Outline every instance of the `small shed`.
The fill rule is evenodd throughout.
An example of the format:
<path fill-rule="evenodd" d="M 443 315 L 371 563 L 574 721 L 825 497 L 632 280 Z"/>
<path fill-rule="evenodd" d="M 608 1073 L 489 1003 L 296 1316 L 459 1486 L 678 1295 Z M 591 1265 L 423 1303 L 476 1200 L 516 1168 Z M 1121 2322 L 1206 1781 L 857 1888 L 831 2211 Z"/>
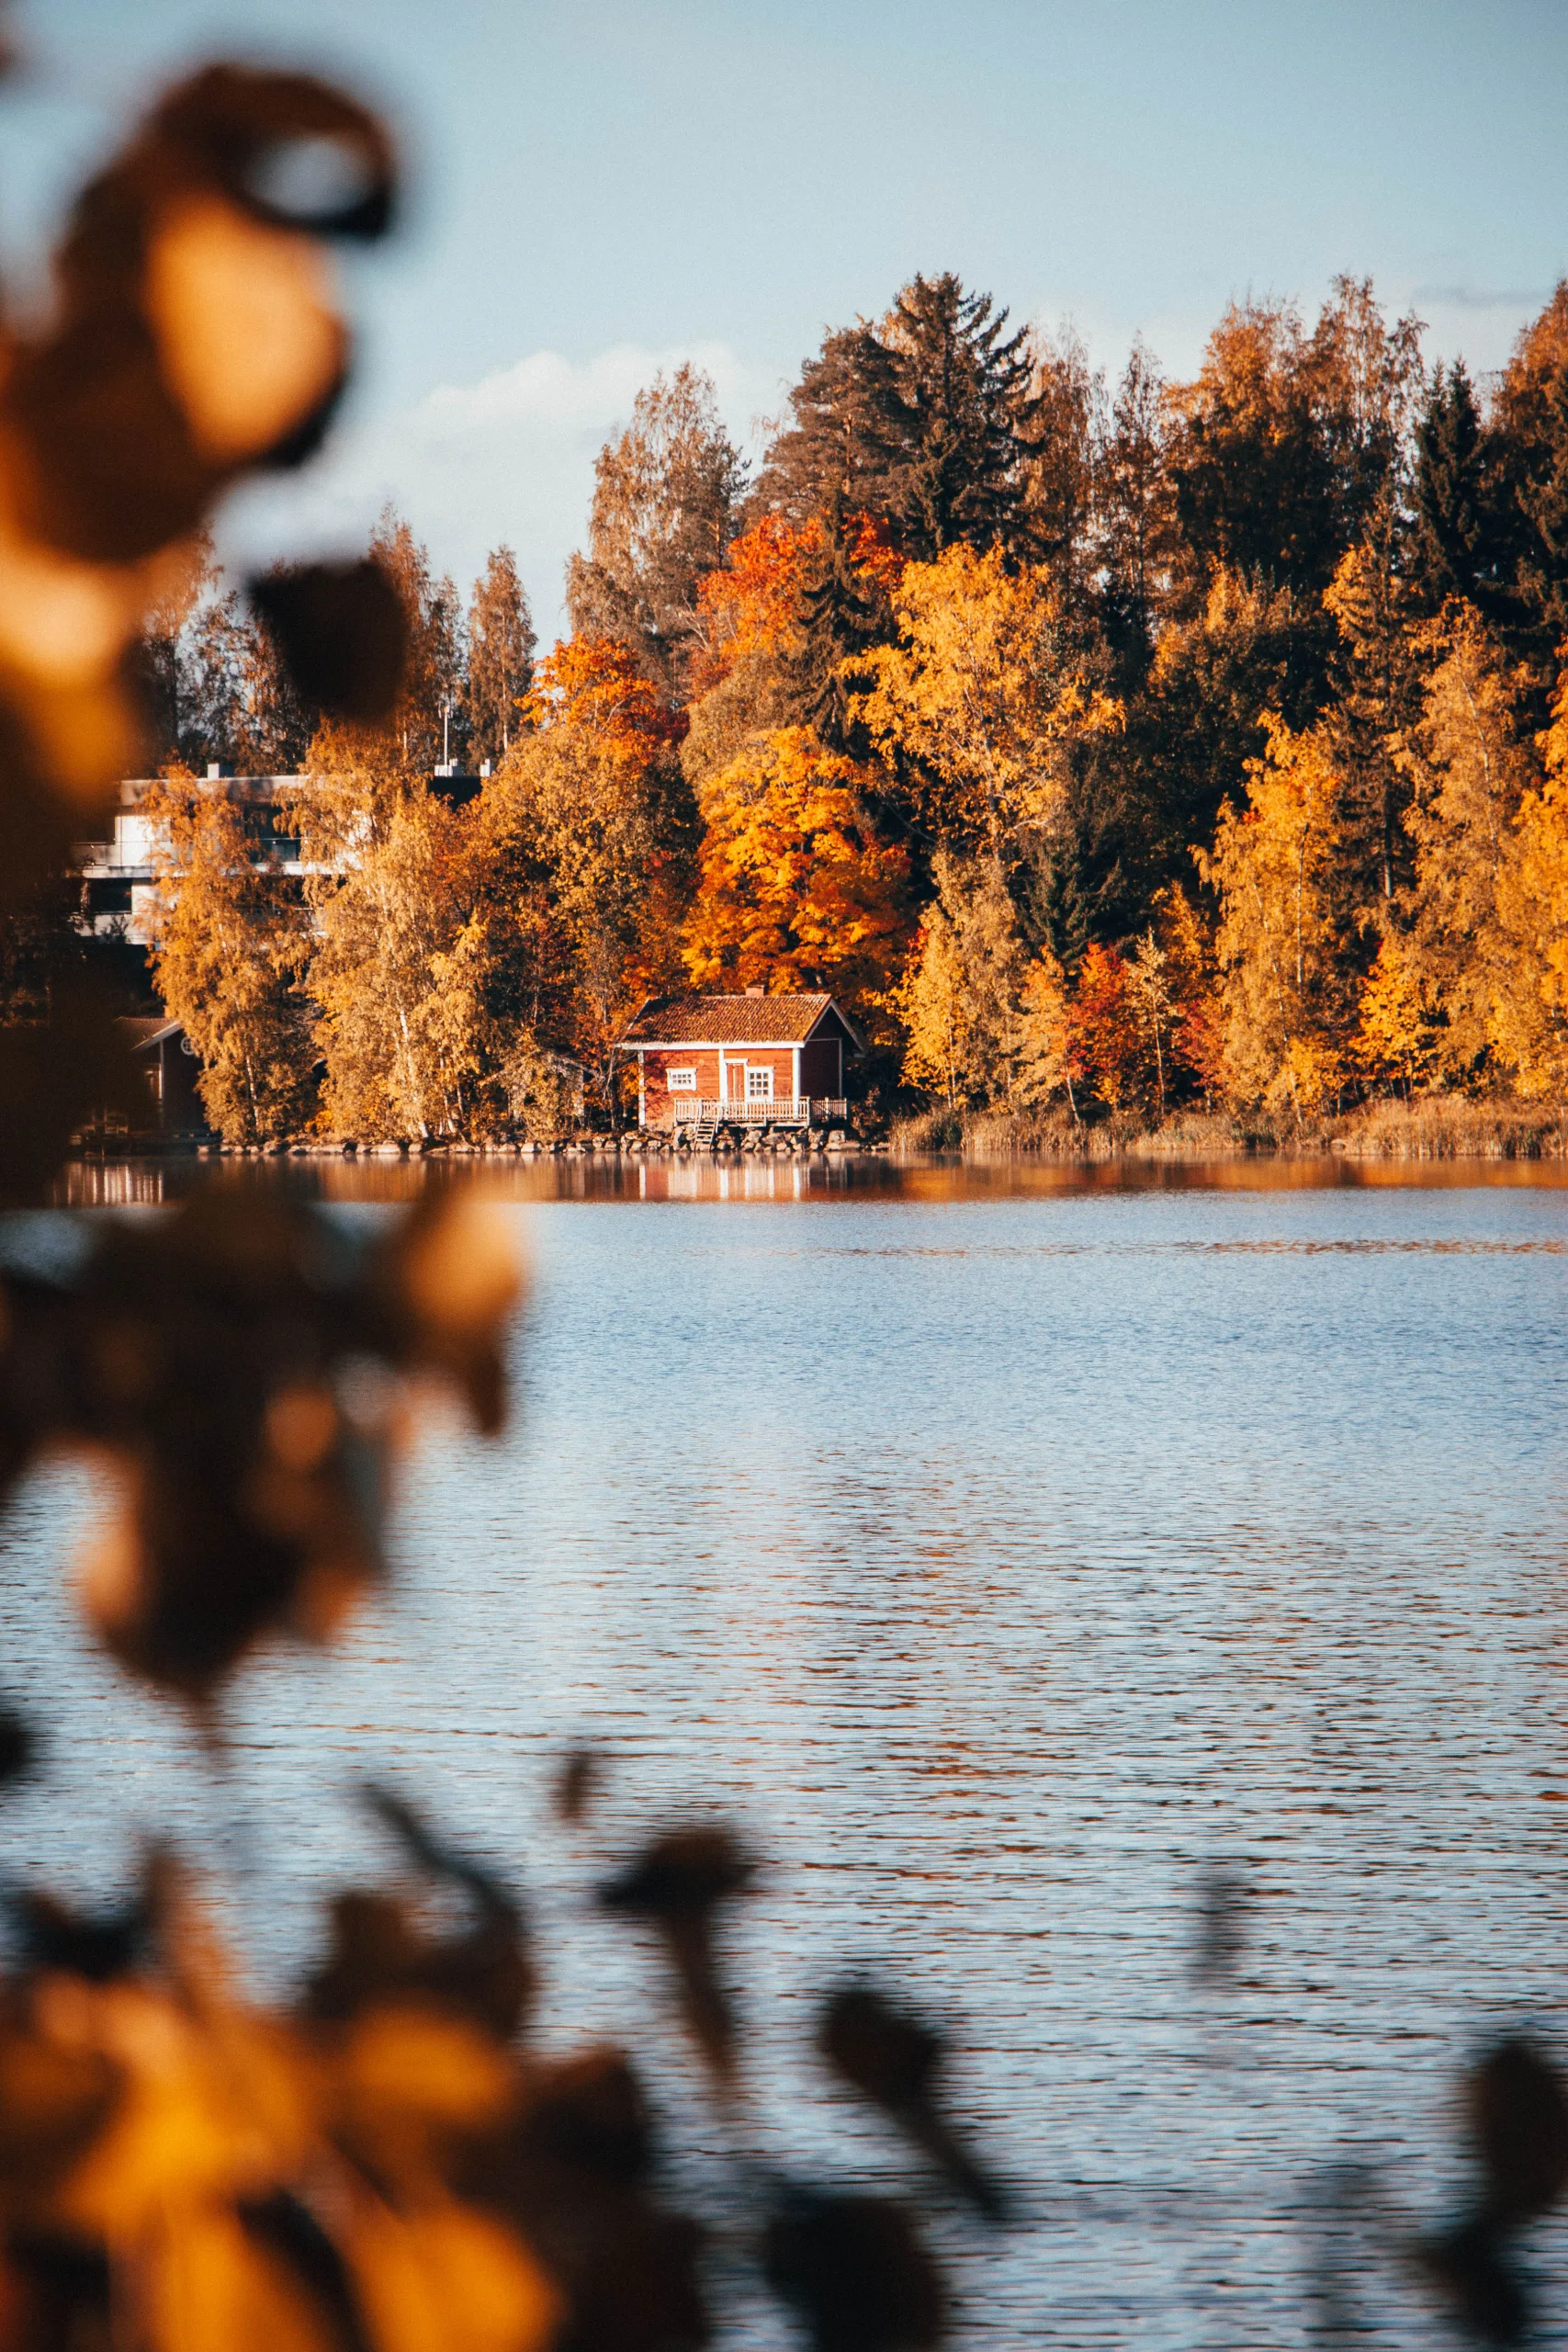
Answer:
<path fill-rule="evenodd" d="M 637 1057 L 639 1078 L 639 1125 L 649 1126 L 751 1124 L 799 1126 L 828 1124 L 846 1117 L 846 1061 L 863 1050 L 863 1041 L 852 1023 L 827 993 L 769 993 L 754 989 L 737 995 L 682 995 L 650 999 L 640 1008 L 622 1038 L 622 1049 Z"/>
<path fill-rule="evenodd" d="M 201 1065 L 181 1023 L 165 1015 L 153 1018 L 122 1017 L 113 1024 L 132 1061 L 142 1073 L 150 1099 L 145 1116 L 130 1124 L 135 1132 L 186 1133 L 206 1131 L 209 1124 L 197 1085 Z"/>

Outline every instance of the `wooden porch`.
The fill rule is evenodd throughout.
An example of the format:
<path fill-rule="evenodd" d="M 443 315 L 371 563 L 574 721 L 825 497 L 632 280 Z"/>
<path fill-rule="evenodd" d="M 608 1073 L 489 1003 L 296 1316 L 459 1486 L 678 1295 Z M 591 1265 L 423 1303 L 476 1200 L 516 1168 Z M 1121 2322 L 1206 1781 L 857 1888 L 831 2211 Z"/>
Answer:
<path fill-rule="evenodd" d="M 692 1126 L 714 1129 L 723 1125 L 808 1127 L 842 1124 L 847 1116 L 846 1098 L 807 1098 L 757 1097 L 736 1100 L 718 1100 L 694 1096 L 671 1097 L 668 1117 L 660 1124 L 675 1127 Z"/>

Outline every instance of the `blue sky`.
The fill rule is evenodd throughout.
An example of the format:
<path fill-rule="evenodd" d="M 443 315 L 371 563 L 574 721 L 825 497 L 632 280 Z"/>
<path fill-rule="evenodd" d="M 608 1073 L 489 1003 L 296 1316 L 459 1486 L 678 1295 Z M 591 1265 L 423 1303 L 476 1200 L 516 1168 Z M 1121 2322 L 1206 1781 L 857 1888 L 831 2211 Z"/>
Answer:
<path fill-rule="evenodd" d="M 1427 350 L 1493 368 L 1568 266 L 1568 7 L 1560 0 L 17 0 L 33 71 L 9 89 L 0 158 L 0 229 L 14 281 L 24 283 L 76 177 L 159 80 L 211 53 L 269 55 L 324 66 L 385 104 L 405 140 L 415 195 L 398 245 L 352 267 L 366 368 L 331 456 L 307 481 L 243 500 L 225 527 L 237 558 L 355 540 L 390 494 L 465 585 L 495 539 L 513 540 L 546 633 L 555 626 L 563 558 L 581 534 L 594 452 L 655 366 L 692 355 L 708 366 L 743 447 L 827 325 L 879 310 L 913 270 L 951 267 L 1047 328 L 1070 319 L 1113 377 L 1139 330 L 1172 374 L 1190 369 L 1224 302 L 1249 291 L 1289 296 L 1314 311 L 1337 271 L 1371 272 L 1386 304 L 1428 321 Z"/>

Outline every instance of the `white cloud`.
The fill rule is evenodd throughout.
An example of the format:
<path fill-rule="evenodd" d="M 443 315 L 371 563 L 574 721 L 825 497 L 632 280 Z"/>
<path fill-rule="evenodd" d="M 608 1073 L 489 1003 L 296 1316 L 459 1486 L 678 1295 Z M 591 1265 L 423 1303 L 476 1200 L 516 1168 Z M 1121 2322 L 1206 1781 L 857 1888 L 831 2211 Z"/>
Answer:
<path fill-rule="evenodd" d="M 391 500 L 428 545 L 437 571 L 450 570 L 464 594 L 491 548 L 504 540 L 514 548 L 544 641 L 558 628 L 565 559 L 584 538 L 595 456 L 606 437 L 628 420 L 637 392 L 656 374 L 689 360 L 710 374 L 728 427 L 742 450 L 753 450 L 757 420 L 782 406 L 784 388 L 776 372 L 744 361 L 728 345 L 714 344 L 661 351 L 620 345 L 579 365 L 549 350 L 534 353 L 470 384 L 442 384 L 402 413 L 342 429 L 319 461 L 296 480 L 252 487 L 233 500 L 220 532 L 220 548 L 233 569 L 249 569 L 276 558 L 362 547 L 384 503 Z"/>

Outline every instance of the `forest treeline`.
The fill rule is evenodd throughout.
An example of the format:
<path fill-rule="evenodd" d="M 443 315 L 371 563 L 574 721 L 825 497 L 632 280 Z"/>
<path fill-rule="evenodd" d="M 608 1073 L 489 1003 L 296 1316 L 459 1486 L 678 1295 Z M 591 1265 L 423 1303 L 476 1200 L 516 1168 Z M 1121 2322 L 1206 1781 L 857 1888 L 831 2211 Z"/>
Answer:
<path fill-rule="evenodd" d="M 681 988 L 830 989 L 872 1041 L 861 1082 L 880 1106 L 1157 1120 L 1195 1101 L 1286 1130 L 1376 1094 L 1435 1090 L 1560 1100 L 1568 1087 L 1568 281 L 1525 332 L 1495 382 L 1422 361 L 1416 319 L 1389 320 L 1368 281 L 1342 278 L 1313 324 L 1283 302 L 1232 305 L 1190 381 L 1168 381 L 1140 343 L 1112 386 L 1075 339 L 1014 331 L 992 300 L 948 276 L 913 279 L 882 317 L 827 334 L 754 470 L 740 460 L 700 372 L 657 378 L 599 458 L 585 547 L 568 567 L 569 638 L 540 655 L 511 551 L 498 549 L 466 608 L 393 515 L 377 539 L 407 611 L 412 652 L 400 708 L 384 727 L 318 726 L 285 687 L 263 627 L 197 570 L 143 647 L 167 779 L 155 978 L 203 1057 L 209 1114 L 237 1141 L 319 1125 L 366 1137 L 553 1128 L 585 1086 L 588 1116 L 613 1119 L 625 1097 L 615 1041 L 643 996 Z M 288 823 L 309 874 L 301 893 L 254 860 L 236 809 L 184 781 L 210 759 L 308 777 Z M 442 756 L 491 774 L 462 807 L 432 782 Z"/>

